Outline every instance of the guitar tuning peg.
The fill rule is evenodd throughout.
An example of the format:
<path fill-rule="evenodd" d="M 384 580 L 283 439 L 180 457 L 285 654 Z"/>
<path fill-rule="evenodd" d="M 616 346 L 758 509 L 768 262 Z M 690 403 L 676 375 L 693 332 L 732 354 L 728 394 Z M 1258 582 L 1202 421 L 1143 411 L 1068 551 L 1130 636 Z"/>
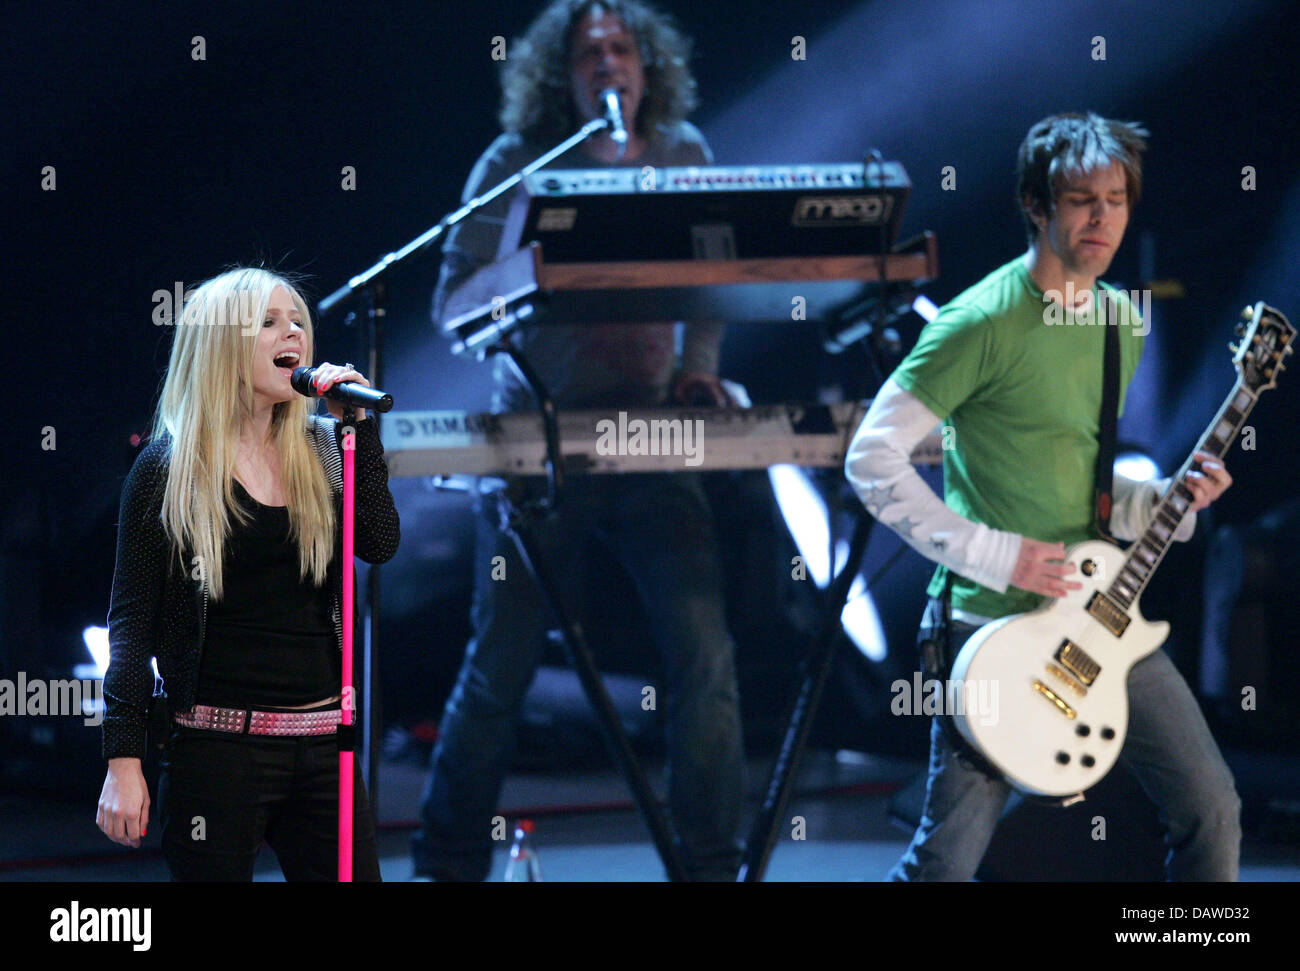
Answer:
<path fill-rule="evenodd" d="M 1239 352 L 1239 346 L 1231 342 L 1228 342 L 1227 346 L 1230 352 L 1235 355 Z"/>
<path fill-rule="evenodd" d="M 1239 337 L 1244 335 L 1246 328 L 1246 322 L 1238 322 L 1234 328 L 1234 333 Z"/>
<path fill-rule="evenodd" d="M 1241 313 L 1241 318 L 1244 322 L 1248 322 L 1252 317 L 1255 309 L 1251 306 L 1246 306 Z"/>

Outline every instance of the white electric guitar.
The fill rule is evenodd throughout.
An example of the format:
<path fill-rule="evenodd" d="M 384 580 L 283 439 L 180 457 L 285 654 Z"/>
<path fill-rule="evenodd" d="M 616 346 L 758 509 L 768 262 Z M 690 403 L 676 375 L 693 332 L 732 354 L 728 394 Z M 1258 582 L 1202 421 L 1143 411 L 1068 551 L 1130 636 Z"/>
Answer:
<path fill-rule="evenodd" d="M 949 710 L 959 731 L 1014 787 L 1034 795 L 1058 797 L 1080 793 L 1100 781 L 1116 762 L 1126 735 L 1128 715 L 1127 674 L 1134 664 L 1160 647 L 1170 631 L 1167 622 L 1148 623 L 1139 612 L 1138 599 L 1162 559 L 1193 498 L 1185 479 L 1194 462 L 1190 456 L 1157 507 L 1150 528 L 1126 551 L 1101 539 L 1074 545 L 1066 551 L 1066 560 L 1077 568 L 1070 578 L 1082 581 L 1083 587 L 1028 613 L 1009 616 L 981 627 L 965 644 L 955 660 L 948 689 Z M 1246 310 L 1237 329 L 1243 340 L 1233 349 L 1238 381 L 1195 449 L 1222 459 L 1263 391 L 1273 387 L 1296 332 L 1283 315 L 1261 302 Z M 996 698 L 994 705 L 970 705 L 974 698 Z"/>

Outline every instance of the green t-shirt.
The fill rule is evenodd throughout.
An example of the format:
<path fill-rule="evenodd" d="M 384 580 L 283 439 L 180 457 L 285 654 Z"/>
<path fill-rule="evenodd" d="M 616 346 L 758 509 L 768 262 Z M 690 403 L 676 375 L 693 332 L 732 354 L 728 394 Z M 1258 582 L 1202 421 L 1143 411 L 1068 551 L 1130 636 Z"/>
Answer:
<path fill-rule="evenodd" d="M 1097 537 L 1093 506 L 1104 349 L 1103 313 L 1076 314 L 1048 305 L 1021 257 L 1001 267 L 944 306 L 937 317 L 925 326 L 915 347 L 894 372 L 894 380 L 954 428 L 951 447 L 944 455 L 945 503 L 967 519 L 1043 541 L 1070 544 Z M 953 573 L 952 606 L 990 619 L 1035 608 L 1044 598 L 1014 587 L 1001 594 Z M 1138 315 L 1122 292 L 1101 284 L 1120 303 L 1120 412 L 1144 345 Z M 930 595 L 941 596 L 948 570 L 940 566 L 929 587 Z"/>

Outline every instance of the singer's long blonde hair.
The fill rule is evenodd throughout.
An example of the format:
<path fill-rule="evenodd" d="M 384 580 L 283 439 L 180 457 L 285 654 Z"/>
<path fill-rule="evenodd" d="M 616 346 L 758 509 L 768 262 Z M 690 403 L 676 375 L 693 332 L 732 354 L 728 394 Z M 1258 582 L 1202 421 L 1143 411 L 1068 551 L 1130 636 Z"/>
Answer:
<path fill-rule="evenodd" d="M 157 407 L 152 433 L 155 440 L 169 435 L 168 473 L 160 516 L 182 566 L 198 580 L 204 573 L 213 599 L 222 598 L 224 542 L 230 534 L 232 514 L 242 525 L 252 518 L 233 496 L 233 475 L 242 423 L 252 415 L 254 369 L 260 332 L 274 289 L 285 287 L 299 312 L 304 333 L 302 366 L 311 366 L 314 342 L 309 309 L 294 285 L 279 275 L 260 268 L 237 268 L 207 281 L 186 295 L 183 308 L 173 321 L 174 336 L 163 389 Z M 300 395 L 273 406 L 269 435 L 278 458 L 291 532 L 299 551 L 300 576 L 321 585 L 334 552 L 336 518 L 331 486 L 307 434 L 315 402 Z M 197 559 L 185 564 L 186 553 Z"/>

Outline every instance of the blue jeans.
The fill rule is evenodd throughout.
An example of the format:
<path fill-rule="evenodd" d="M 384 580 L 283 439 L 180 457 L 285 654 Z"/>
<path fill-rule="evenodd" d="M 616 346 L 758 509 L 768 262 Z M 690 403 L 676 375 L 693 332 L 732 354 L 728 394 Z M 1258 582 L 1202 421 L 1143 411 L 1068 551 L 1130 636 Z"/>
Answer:
<path fill-rule="evenodd" d="M 1230 773 L 1188 686 L 1162 648 L 1133 666 L 1128 677 L 1130 709 L 1128 733 L 1119 759 L 1157 806 L 1169 849 L 1165 867 L 1168 879 L 1187 881 L 1236 881 L 1241 835 L 1239 820 L 1240 802 Z M 958 756 L 936 716 L 931 727 L 931 752 L 923 816 L 908 848 L 886 879 L 898 881 L 963 881 L 972 879 L 990 842 L 1011 789 L 1003 780 L 991 778 Z M 953 656 L 978 627 L 953 621 L 951 647 Z M 928 637 L 939 621 L 940 601 L 930 600 L 920 637 Z"/>
<path fill-rule="evenodd" d="M 589 476 L 569 480 L 557 515 L 535 525 L 533 537 L 569 611 L 582 618 L 567 577 L 582 573 L 578 550 L 590 539 L 608 549 L 629 573 L 649 621 L 652 640 L 664 664 L 670 814 L 685 866 L 690 879 L 733 880 L 740 860 L 736 837 L 743 794 L 743 755 L 733 645 L 728 632 L 711 515 L 698 476 L 678 474 Z M 475 633 L 443 716 L 421 807 L 422 830 L 412 841 L 414 872 L 450 880 L 483 880 L 491 869 L 492 820 L 513 749 L 517 719 L 540 658 L 550 624 L 545 606 L 511 540 L 497 530 L 497 497 L 484 496 L 480 518 L 474 613 Z"/>

